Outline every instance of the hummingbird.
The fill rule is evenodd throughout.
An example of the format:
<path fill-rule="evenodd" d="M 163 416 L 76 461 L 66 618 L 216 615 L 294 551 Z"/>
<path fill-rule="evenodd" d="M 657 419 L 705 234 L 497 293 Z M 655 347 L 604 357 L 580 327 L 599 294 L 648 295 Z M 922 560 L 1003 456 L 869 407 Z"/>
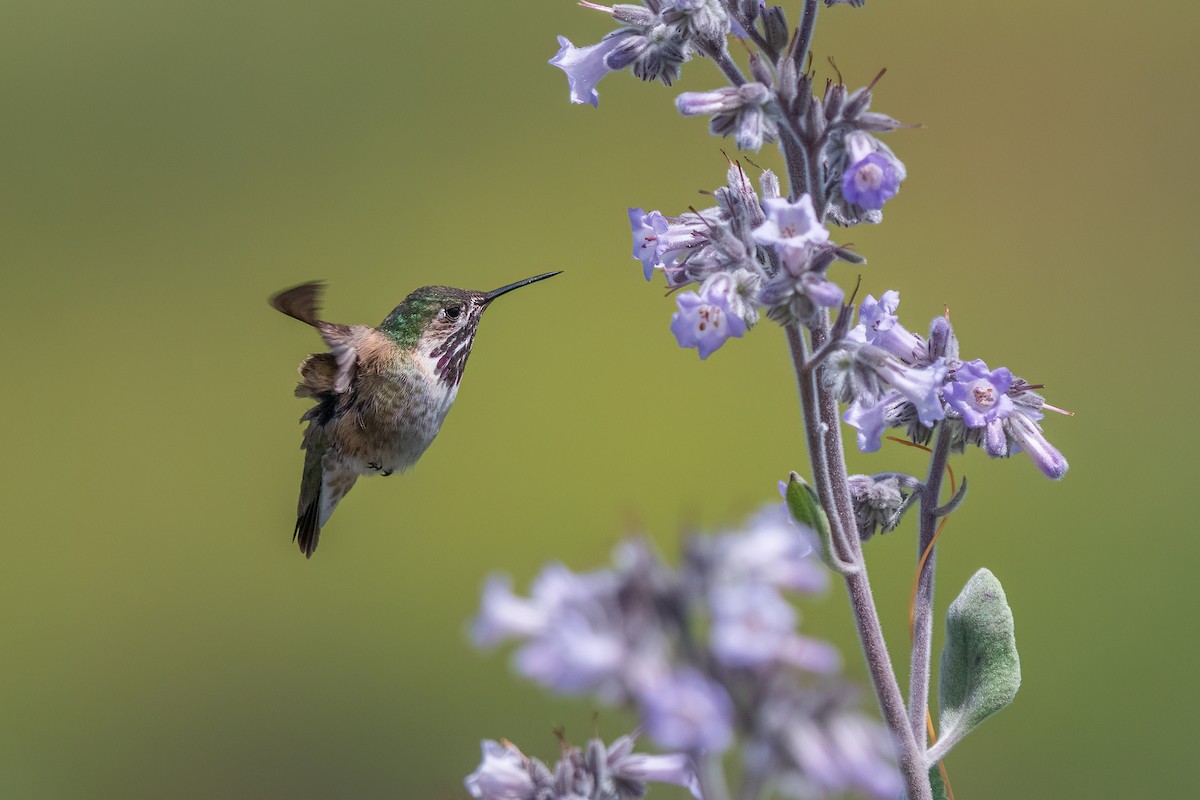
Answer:
<path fill-rule="evenodd" d="M 332 323 L 317 318 L 323 283 L 310 281 L 272 296 L 269 303 L 278 311 L 316 328 L 330 351 L 311 355 L 301 363 L 295 395 L 317 401 L 300 419 L 307 423 L 302 442 L 305 456 L 293 539 L 307 558 L 315 552 L 322 527 L 360 475 L 389 475 L 410 469 L 432 443 L 454 401 L 482 314 L 496 298 L 522 287 L 560 274 L 552 271 L 484 292 L 441 286 L 426 286 L 413 291 L 376 326 Z"/>

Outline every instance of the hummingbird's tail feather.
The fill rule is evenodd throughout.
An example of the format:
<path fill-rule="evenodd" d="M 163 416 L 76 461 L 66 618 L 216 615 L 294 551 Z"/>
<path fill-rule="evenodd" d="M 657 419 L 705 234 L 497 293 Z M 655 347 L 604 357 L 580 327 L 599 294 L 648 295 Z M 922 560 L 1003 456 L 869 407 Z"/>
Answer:
<path fill-rule="evenodd" d="M 338 449 L 330 447 L 330 439 L 327 428 L 310 421 L 310 427 L 306 432 L 304 445 L 306 454 L 293 539 L 305 555 L 310 558 L 317 547 L 321 530 L 340 501 L 356 482 L 357 474 L 342 461 Z"/>
<path fill-rule="evenodd" d="M 311 557 L 317 546 L 320 534 L 319 495 L 308 502 L 298 516 L 293 537 L 293 541 L 297 542 L 301 551 L 307 558 Z"/>

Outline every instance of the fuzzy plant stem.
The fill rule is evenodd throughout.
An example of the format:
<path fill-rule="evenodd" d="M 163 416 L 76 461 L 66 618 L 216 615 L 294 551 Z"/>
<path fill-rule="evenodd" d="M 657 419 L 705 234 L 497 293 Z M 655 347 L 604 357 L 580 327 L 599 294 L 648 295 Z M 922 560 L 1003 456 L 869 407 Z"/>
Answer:
<path fill-rule="evenodd" d="M 704 52 L 712 59 L 734 86 L 741 86 L 745 84 L 746 80 L 740 69 L 726 51 L 720 51 L 710 48 L 705 48 Z"/>
<path fill-rule="evenodd" d="M 796 42 L 792 54 L 798 72 L 803 72 L 806 66 L 805 62 L 808 56 L 814 31 L 819 4 L 818 0 L 805 0 L 801 21 L 798 29 Z"/>
<path fill-rule="evenodd" d="M 931 645 L 933 622 L 934 586 L 936 551 L 932 548 L 918 578 L 914 600 L 909 698 L 909 721 L 914 736 L 921 744 L 926 742 L 926 718 L 928 713 L 931 666 Z M 933 540 L 939 519 L 935 513 L 949 453 L 950 437 L 948 426 L 939 425 L 939 432 L 932 450 L 928 476 L 920 497 L 919 534 L 917 555 L 918 561 Z"/>
<path fill-rule="evenodd" d="M 897 746 L 899 764 L 909 800 L 933 800 L 925 764 L 924 751 L 910 729 L 903 699 L 884 638 L 857 536 L 856 524 L 852 512 L 847 518 L 843 509 L 852 508 L 846 477 L 847 471 L 840 445 L 840 428 L 828 425 L 822 418 L 821 399 L 815 389 L 815 375 L 804 369 L 807 356 L 802 336 L 795 325 L 788 325 L 788 338 L 800 391 L 809 450 L 817 492 L 829 516 L 839 556 L 860 567 L 856 573 L 845 577 L 856 626 L 877 698 L 887 725 Z M 839 438 L 836 448 L 829 442 L 834 438 Z"/>

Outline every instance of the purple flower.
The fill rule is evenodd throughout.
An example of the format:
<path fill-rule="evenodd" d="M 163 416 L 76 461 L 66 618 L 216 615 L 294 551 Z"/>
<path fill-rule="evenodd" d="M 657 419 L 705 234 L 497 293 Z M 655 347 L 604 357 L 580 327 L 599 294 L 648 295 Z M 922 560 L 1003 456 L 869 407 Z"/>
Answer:
<path fill-rule="evenodd" d="M 836 712 L 828 719 L 799 719 L 791 724 L 784 736 L 784 745 L 800 772 L 786 775 L 780 784 L 780 791 L 790 796 L 805 797 L 860 791 L 877 798 L 895 798 L 904 789 L 898 772 L 892 760 L 894 747 L 885 732 L 858 714 Z"/>
<path fill-rule="evenodd" d="M 480 612 L 472 627 L 472 639 L 477 647 L 492 647 L 507 638 L 532 636 L 543 630 L 548 620 L 548 610 L 537 603 L 514 594 L 511 589 L 511 579 L 505 575 L 495 575 L 488 578 L 483 593 Z"/>
<path fill-rule="evenodd" d="M 842 193 L 847 200 L 866 209 L 878 210 L 898 192 L 901 178 L 899 171 L 891 160 L 879 152 L 872 152 L 856 162 L 843 172 Z"/>
<path fill-rule="evenodd" d="M 1022 408 L 1017 410 L 1006 418 L 1007 431 L 1021 450 L 1029 454 L 1034 463 L 1046 476 L 1057 480 L 1064 476 L 1069 466 L 1067 461 L 1058 450 L 1049 444 L 1033 415 Z"/>
<path fill-rule="evenodd" d="M 465 785 L 472 797 L 481 800 L 531 800 L 534 795 L 535 785 L 527 767 L 527 760 L 516 747 L 510 744 L 502 744 L 493 740 L 484 740 L 482 744 L 483 760 L 474 772 L 465 779 Z"/>
<path fill-rule="evenodd" d="M 514 594 L 511 589 L 511 579 L 502 575 L 491 576 L 485 585 L 479 614 L 472 625 L 472 638 L 477 647 L 491 647 L 508 638 L 525 638 L 538 635 L 546 630 L 554 616 L 569 604 L 586 605 L 596 596 L 611 591 L 614 576 L 604 571 L 588 574 L 575 574 L 562 564 L 552 563 L 545 566 L 531 584 L 531 598 L 526 599 Z"/>
<path fill-rule="evenodd" d="M 677 97 L 676 106 L 684 116 L 711 115 L 710 130 L 714 135 L 723 136 L 735 134 L 738 149 L 758 151 L 764 142 L 774 141 L 778 131 L 776 121 L 764 111 L 772 96 L 771 90 L 762 83 L 750 82 L 737 87 L 727 87 L 707 92 L 688 92 Z"/>
<path fill-rule="evenodd" d="M 627 659 L 625 643 L 619 632 L 594 623 L 583 614 L 572 609 L 559 614 L 547 630 L 517 651 L 513 658 L 518 671 L 535 682 L 562 693 L 582 693 L 597 689 L 608 695 L 617 695 L 621 670 Z"/>
<path fill-rule="evenodd" d="M 777 660 L 785 642 L 793 633 L 797 622 L 797 616 L 793 608 L 771 587 L 765 584 L 743 583 L 714 587 L 709 594 L 709 603 L 712 620 L 709 643 L 713 654 L 719 662 L 728 667 L 759 667 L 769 665 Z"/>
<path fill-rule="evenodd" d="M 828 280 L 824 273 L 810 271 L 803 274 L 800 279 L 801 292 L 818 306 L 828 308 L 840 305 L 844 297 L 844 290 L 836 284 Z"/>
<path fill-rule="evenodd" d="M 766 215 L 766 221 L 753 231 L 754 240 L 762 246 L 774 246 L 786 266 L 797 275 L 807 261 L 814 247 L 830 240 L 828 230 L 820 223 L 814 210 L 811 197 L 805 193 L 794 203 L 782 198 L 764 200 L 762 204 Z"/>
<path fill-rule="evenodd" d="M 840 668 L 841 660 L 835 648 L 823 642 L 798 636 L 795 632 L 797 616 L 793 608 L 769 584 L 741 583 L 714 587 L 709 596 L 712 625 L 710 633 L 710 648 L 718 661 L 728 667 L 759 668 L 778 662 L 790 664 L 813 672 L 830 673 Z"/>
<path fill-rule="evenodd" d="M 842 420 L 857 430 L 857 446 L 861 452 L 875 452 L 880 448 L 882 432 L 898 418 L 899 411 L 905 402 L 903 396 L 894 391 L 886 394 L 875 403 L 868 403 L 860 399 L 854 402 L 843 414 Z"/>
<path fill-rule="evenodd" d="M 598 43 L 581 48 L 576 47 L 566 37 L 558 36 L 560 50 L 548 63 L 561 69 L 566 73 L 569 81 L 571 102 L 577 104 L 589 103 L 594 107 L 598 107 L 598 93 L 595 88 L 599 80 L 612 71 L 606 62 L 607 57 L 621 43 L 625 36 L 611 34 Z"/>
<path fill-rule="evenodd" d="M 699 800 L 702 796 L 692 760 L 686 754 L 678 753 L 655 755 L 631 753 L 634 743 L 634 736 L 623 736 L 612 742 L 607 749 L 608 768 L 613 777 L 620 781 L 637 783 L 656 782 L 672 783 L 686 788 Z"/>
<path fill-rule="evenodd" d="M 859 322 L 865 341 L 880 347 L 909 363 L 921 362 L 927 351 L 926 344 L 920 336 L 912 333 L 899 323 L 896 314 L 900 300 L 899 293 L 892 289 L 883 293 L 879 301 L 872 295 L 868 295 L 859 308 Z"/>
<path fill-rule="evenodd" d="M 633 257 L 642 261 L 645 279 L 651 281 L 654 270 L 663 266 L 660 257 L 664 237 L 668 230 L 669 224 L 665 217 L 658 211 L 645 212 L 640 208 L 629 208 L 629 216 L 633 239 Z"/>
<path fill-rule="evenodd" d="M 948 370 L 945 360 L 940 358 L 928 366 L 917 368 L 889 358 L 877 367 L 878 376 L 896 389 L 911 403 L 915 406 L 918 417 L 922 425 L 930 427 L 937 421 L 944 418 L 945 414 L 940 395 Z"/>
<path fill-rule="evenodd" d="M 828 573 L 813 556 L 815 551 L 806 535 L 783 505 L 772 503 L 750 519 L 744 532 L 725 534 L 716 538 L 714 550 L 715 580 L 733 582 L 758 582 L 785 589 L 812 593 L 824 590 L 828 583 Z"/>
<path fill-rule="evenodd" d="M 950 407 L 961 414 L 964 422 L 968 427 L 978 428 L 1008 417 L 1014 410 L 1013 400 L 1006 395 L 1013 382 L 1012 372 L 1004 367 L 990 372 L 985 362 L 977 359 L 965 363 L 957 369 L 954 380 L 944 387 L 943 396 Z"/>
<path fill-rule="evenodd" d="M 693 669 L 686 668 L 669 675 L 662 676 L 643 685 L 639 694 L 639 702 L 645 731 L 663 747 L 687 751 L 720 752 L 728 748 L 732 741 L 732 702 L 723 688 Z"/>
<path fill-rule="evenodd" d="M 860 130 L 849 134 L 845 138 L 845 162 L 848 166 L 843 172 L 841 188 L 843 197 L 851 203 L 861 208 L 876 212 L 897 192 L 906 175 L 904 165 L 895 157 L 887 146 L 874 137 Z M 880 221 L 877 212 L 873 221 Z"/>
<path fill-rule="evenodd" d="M 706 286 L 705 293 L 685 292 L 678 295 L 677 304 L 680 310 L 672 316 L 671 330 L 682 348 L 697 347 L 701 359 L 705 359 L 731 337 L 743 337 L 746 331 L 746 324 L 741 317 L 731 313 L 729 296 Z"/>

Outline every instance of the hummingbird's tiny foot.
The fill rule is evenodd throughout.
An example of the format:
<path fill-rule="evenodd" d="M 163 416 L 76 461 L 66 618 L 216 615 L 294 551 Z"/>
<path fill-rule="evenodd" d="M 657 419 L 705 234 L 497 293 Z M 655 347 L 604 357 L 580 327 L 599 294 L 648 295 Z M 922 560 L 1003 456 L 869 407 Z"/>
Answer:
<path fill-rule="evenodd" d="M 394 470 L 390 469 L 386 469 L 381 472 L 381 475 L 384 477 L 391 476 L 389 475 L 393 474 Z"/>

